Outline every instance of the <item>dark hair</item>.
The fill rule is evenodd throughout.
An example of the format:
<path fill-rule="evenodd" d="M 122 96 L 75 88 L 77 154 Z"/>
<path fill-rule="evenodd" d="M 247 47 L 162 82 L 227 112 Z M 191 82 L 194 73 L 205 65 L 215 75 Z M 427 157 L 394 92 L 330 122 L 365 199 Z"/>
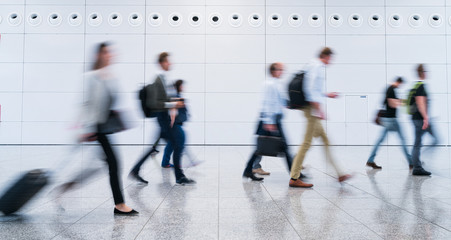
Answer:
<path fill-rule="evenodd" d="M 396 82 L 401 83 L 405 82 L 404 81 L 402 77 L 397 77 Z"/>
<path fill-rule="evenodd" d="M 104 49 L 110 45 L 108 42 L 104 42 L 100 44 L 99 44 L 97 48 L 96 60 L 94 64 L 92 69 L 95 70 L 97 70 L 103 67 L 103 63 L 100 57 L 100 55 Z"/>
<path fill-rule="evenodd" d="M 170 55 L 166 52 L 163 52 L 159 54 L 158 61 L 160 64 L 163 62 L 167 61 L 167 57 Z"/>
<path fill-rule="evenodd" d="M 425 70 L 423 64 L 420 64 L 418 65 L 416 70 L 419 77 L 424 77 L 424 74 Z"/>
<path fill-rule="evenodd" d="M 179 95 L 180 91 L 181 93 L 181 85 L 182 85 L 184 81 L 180 79 L 178 80 L 174 83 L 174 87 Z"/>
<path fill-rule="evenodd" d="M 323 48 L 319 55 L 319 58 L 323 58 L 329 56 L 330 56 L 334 53 L 333 52 L 329 47 L 324 47 L 326 48 Z"/>

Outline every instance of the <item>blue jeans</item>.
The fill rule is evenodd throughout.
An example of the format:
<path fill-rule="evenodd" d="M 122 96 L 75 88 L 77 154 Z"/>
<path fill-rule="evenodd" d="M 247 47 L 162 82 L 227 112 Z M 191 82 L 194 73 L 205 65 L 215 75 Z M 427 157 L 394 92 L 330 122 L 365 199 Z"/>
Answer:
<path fill-rule="evenodd" d="M 432 126 L 430 122 L 428 128 L 425 130 L 422 129 L 423 124 L 423 120 L 413 120 L 413 121 L 415 128 L 415 140 L 412 152 L 412 158 L 414 169 L 417 168 L 422 168 L 422 164 L 420 160 L 420 150 L 422 146 L 422 137 L 425 132 L 428 132 L 434 139 L 434 141 L 432 145 L 437 145 L 438 141 L 438 139 L 432 128 Z"/>
<path fill-rule="evenodd" d="M 406 146 L 405 140 L 401 131 L 400 126 L 396 118 L 381 118 L 381 122 L 384 128 L 384 129 L 380 137 L 377 141 L 372 151 L 368 160 L 369 163 L 373 163 L 378 149 L 381 143 L 382 143 L 386 136 L 389 131 L 396 131 L 401 141 L 402 148 L 409 165 L 413 164 L 412 163 L 412 158 L 410 154 L 408 152 Z"/>
<path fill-rule="evenodd" d="M 165 148 L 163 157 L 161 165 L 164 166 L 169 165 L 170 163 L 171 156 L 174 150 L 173 144 L 172 142 L 168 142 Z M 179 143 L 182 147 L 182 149 L 184 148 L 185 144 L 185 135 L 182 125 L 174 124 L 173 129 L 173 130 L 176 134 L 176 138 L 178 139 Z M 181 161 L 180 164 L 181 166 Z"/>

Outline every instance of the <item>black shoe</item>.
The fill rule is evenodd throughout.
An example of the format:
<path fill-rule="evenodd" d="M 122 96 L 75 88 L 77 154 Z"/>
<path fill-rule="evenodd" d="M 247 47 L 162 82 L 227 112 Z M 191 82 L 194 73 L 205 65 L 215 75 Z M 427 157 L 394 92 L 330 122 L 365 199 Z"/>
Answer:
<path fill-rule="evenodd" d="M 150 156 L 151 154 L 153 156 L 158 154 L 159 152 L 156 148 L 152 148 L 150 152 Z"/>
<path fill-rule="evenodd" d="M 264 179 L 265 178 L 256 177 L 253 173 L 249 173 L 245 172 L 243 173 L 243 177 L 251 178 L 253 181 L 263 181 Z"/>
<path fill-rule="evenodd" d="M 117 215 L 131 215 L 129 216 L 137 215 L 140 213 L 135 210 L 133 208 L 131 211 L 127 212 L 123 212 L 119 210 L 116 208 L 114 208 L 114 214 Z"/>
<path fill-rule="evenodd" d="M 412 172 L 412 175 L 419 176 L 430 176 L 431 174 L 431 172 L 429 172 L 420 167 L 418 168 L 414 168 Z"/>
<path fill-rule="evenodd" d="M 413 169 L 413 165 L 409 164 L 409 170 L 412 170 Z"/>
<path fill-rule="evenodd" d="M 177 184 L 185 185 L 189 185 L 196 184 L 196 181 L 193 180 L 185 177 L 183 177 L 177 180 L 176 181 Z"/>
<path fill-rule="evenodd" d="M 374 169 L 382 169 L 382 167 L 377 165 L 376 163 L 372 162 L 368 162 L 367 161 L 366 166 L 372 167 Z"/>
<path fill-rule="evenodd" d="M 129 177 L 139 182 L 144 184 L 148 184 L 148 181 L 144 180 L 140 175 L 139 177 L 139 174 L 132 171 L 131 173 L 130 171 Z"/>

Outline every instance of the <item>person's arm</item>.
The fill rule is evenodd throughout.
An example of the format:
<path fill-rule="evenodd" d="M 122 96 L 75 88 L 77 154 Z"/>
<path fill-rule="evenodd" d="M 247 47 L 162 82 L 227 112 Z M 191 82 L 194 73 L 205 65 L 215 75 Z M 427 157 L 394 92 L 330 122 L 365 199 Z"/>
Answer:
<path fill-rule="evenodd" d="M 399 99 L 391 98 L 386 99 L 388 100 L 388 103 L 389 107 L 394 108 L 396 108 L 402 104 L 401 100 Z"/>
<path fill-rule="evenodd" d="M 425 96 L 416 96 L 415 99 L 415 101 L 417 105 L 418 110 L 423 118 L 423 125 L 422 129 L 424 130 L 428 128 L 429 123 L 428 122 L 427 105 L 427 97 Z"/>
<path fill-rule="evenodd" d="M 277 93 L 274 91 L 278 91 L 275 85 L 270 84 L 266 84 L 265 87 L 264 94 L 263 107 L 262 112 L 263 116 L 262 120 L 263 124 L 263 128 L 268 131 L 276 131 L 277 129 L 276 123 L 275 120 L 275 110 L 279 101 Z"/>

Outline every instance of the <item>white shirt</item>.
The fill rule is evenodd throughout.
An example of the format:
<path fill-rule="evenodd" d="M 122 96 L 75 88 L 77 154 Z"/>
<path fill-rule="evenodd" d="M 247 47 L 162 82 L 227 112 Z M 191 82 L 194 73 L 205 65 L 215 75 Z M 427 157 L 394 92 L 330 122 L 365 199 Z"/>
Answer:
<path fill-rule="evenodd" d="M 326 65 L 317 58 L 310 61 L 310 63 L 306 65 L 305 69 L 304 82 L 304 93 L 307 101 L 312 102 L 316 102 L 321 103 L 321 98 L 325 96 L 325 67 Z"/>
<path fill-rule="evenodd" d="M 168 82 L 166 78 L 165 71 L 161 71 L 156 74 L 160 77 L 166 92 L 168 98 L 171 98 L 176 97 L 176 91 L 172 83 Z M 165 102 L 165 108 L 173 108 L 177 105 L 176 104 L 175 102 Z"/>
<path fill-rule="evenodd" d="M 262 109 L 261 113 L 262 113 L 261 119 L 264 124 L 276 124 L 276 115 L 283 114 L 283 109 L 286 104 L 286 99 L 283 98 L 279 90 L 279 86 L 281 81 L 282 80 L 271 77 L 265 83 Z"/>

